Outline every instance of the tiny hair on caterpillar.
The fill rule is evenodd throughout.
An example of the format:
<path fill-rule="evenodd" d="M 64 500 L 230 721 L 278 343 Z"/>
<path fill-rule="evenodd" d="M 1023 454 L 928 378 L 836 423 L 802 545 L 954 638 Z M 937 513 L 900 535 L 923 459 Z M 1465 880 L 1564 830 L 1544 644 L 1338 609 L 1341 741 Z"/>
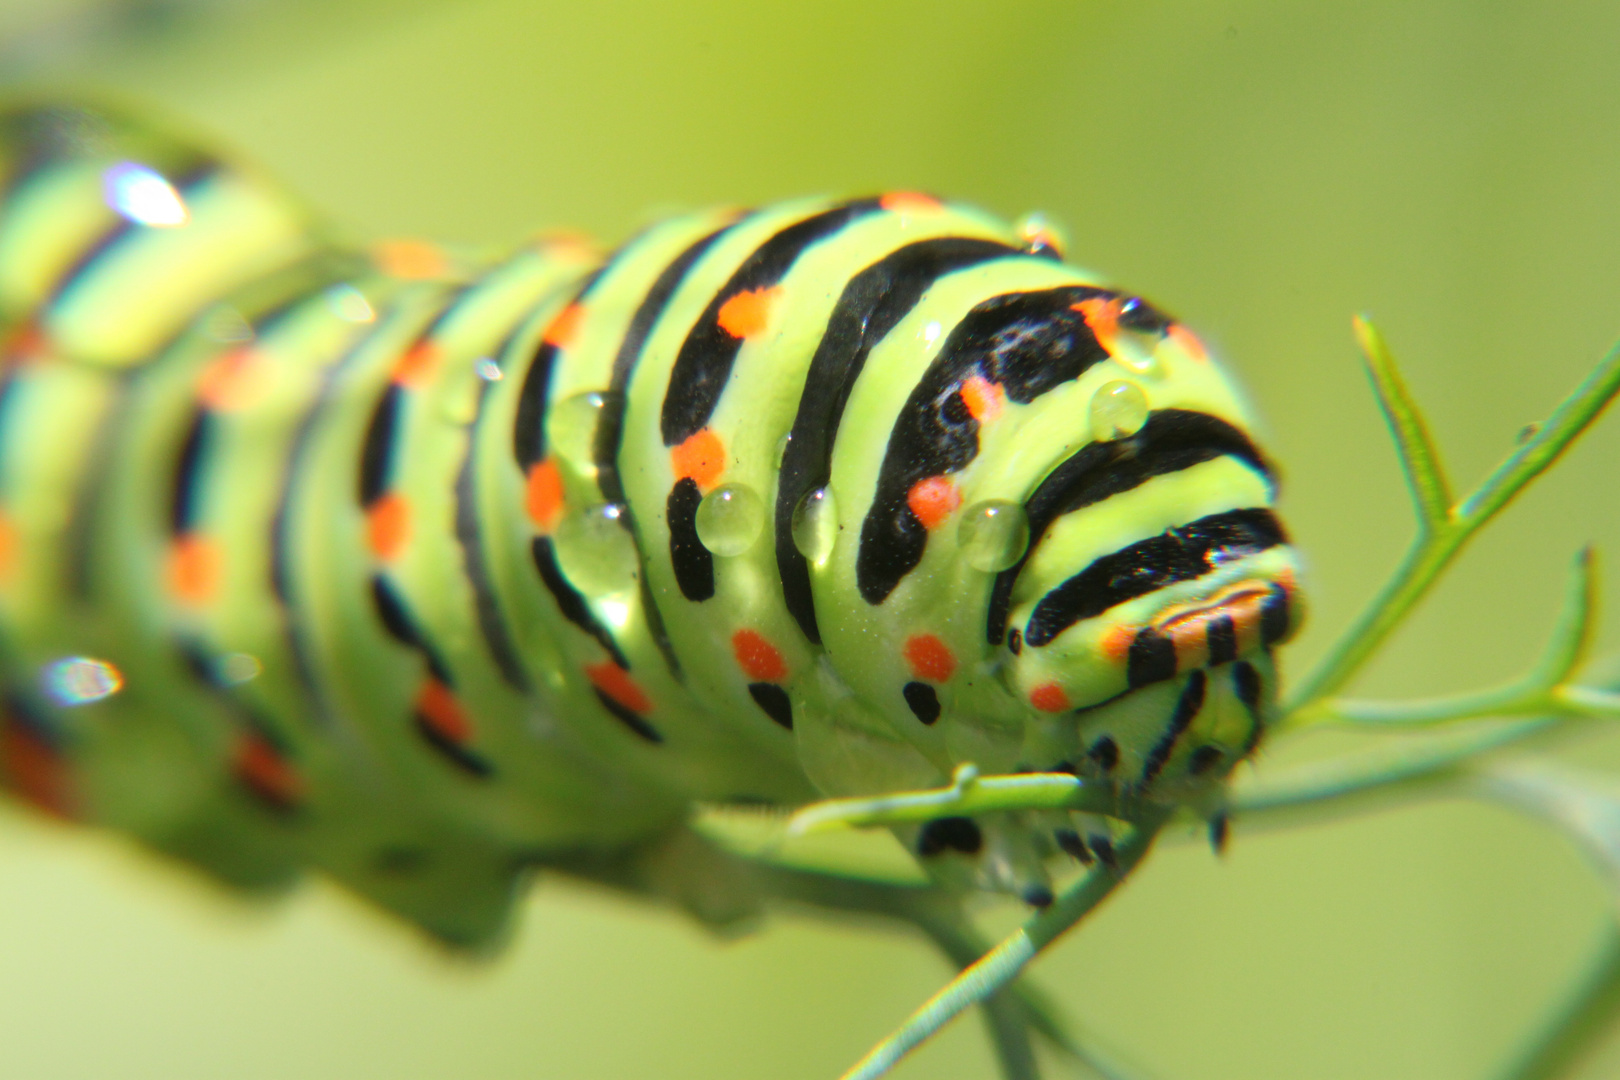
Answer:
<path fill-rule="evenodd" d="M 1223 840 L 1225 778 L 1260 745 L 1277 712 L 1275 653 L 1303 616 L 1296 559 L 1273 507 L 1278 479 L 1235 387 L 1191 330 L 1147 301 L 1063 260 L 1059 237 L 1036 217 L 1014 227 L 963 205 L 915 192 L 698 211 L 655 222 L 609 252 L 575 235 L 542 235 L 495 256 L 412 241 L 353 244 L 249 168 L 98 105 L 19 105 L 0 118 L 0 348 L 0 772 L 9 793 L 49 814 L 125 833 L 234 887 L 269 890 L 313 870 L 462 951 L 498 945 L 529 875 L 556 871 L 672 903 L 715 927 L 736 924 L 782 894 L 815 901 L 813 877 L 741 859 L 693 824 L 701 808 L 803 805 L 949 788 L 955 777 L 1034 774 L 1088 793 L 1078 804 L 917 815 L 891 826 L 942 899 L 997 892 L 1045 910 L 1061 877 L 1115 875 L 1133 822 L 1190 814 Z"/>

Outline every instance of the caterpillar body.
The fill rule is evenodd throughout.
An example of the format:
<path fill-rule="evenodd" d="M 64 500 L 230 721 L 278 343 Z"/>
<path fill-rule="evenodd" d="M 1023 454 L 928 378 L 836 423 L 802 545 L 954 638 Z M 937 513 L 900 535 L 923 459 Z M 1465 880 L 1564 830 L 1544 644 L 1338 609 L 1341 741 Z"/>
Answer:
<path fill-rule="evenodd" d="M 0 656 L 5 694 L 0 763 L 9 790 L 52 813 L 120 829 L 241 886 L 273 886 L 313 867 L 452 943 L 473 947 L 498 939 L 524 874 L 547 865 L 665 896 L 714 921 L 737 913 L 686 824 L 699 803 L 773 803 L 938 786 L 964 761 L 990 771 L 1069 770 L 1144 800 L 1214 813 L 1222 780 L 1259 743 L 1275 704 L 1272 650 L 1299 621 L 1294 557 L 1272 508 L 1275 479 L 1233 386 L 1184 325 L 1060 259 L 1052 236 L 916 193 L 691 213 L 652 225 L 606 255 L 574 236 L 546 236 L 491 259 L 418 244 L 352 245 L 252 172 L 97 108 L 21 108 L 3 118 L 0 214 Z M 1055 811 L 936 820 L 900 833 L 928 871 L 948 886 L 1002 889 L 1044 903 L 1053 857 L 1109 858 L 1108 822 Z"/>

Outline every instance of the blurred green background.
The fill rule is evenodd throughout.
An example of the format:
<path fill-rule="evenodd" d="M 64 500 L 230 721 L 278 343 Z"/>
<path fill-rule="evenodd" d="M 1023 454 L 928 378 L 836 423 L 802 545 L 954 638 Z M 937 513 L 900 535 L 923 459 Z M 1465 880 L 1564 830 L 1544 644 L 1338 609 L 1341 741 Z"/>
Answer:
<path fill-rule="evenodd" d="M 1620 10 L 1611 3 L 1029 2 L 537 3 L 514 0 L 224 0 L 114 5 L 77 0 L 0 1 L 0 77 L 10 84 L 112 92 L 184 120 L 282 175 L 292 187 L 356 230 L 494 242 L 561 225 L 617 239 L 657 210 L 803 194 L 916 187 L 975 201 L 1009 216 L 1039 207 L 1069 225 L 1075 259 L 1151 296 L 1203 332 L 1250 386 L 1287 473 L 1287 518 L 1311 562 L 1312 626 L 1290 662 L 1306 663 L 1362 603 L 1410 536 L 1406 497 L 1350 341 L 1349 313 L 1371 310 L 1403 360 L 1462 481 L 1477 476 L 1580 377 L 1620 330 Z M 881 930 L 783 918 L 742 943 L 716 943 L 679 917 L 557 881 L 540 884 L 513 949 L 489 966 L 456 964 L 323 884 L 267 908 L 241 904 L 113 839 L 77 833 L 0 813 L 0 1076 L 264 1078 L 834 1077 L 947 975 L 919 942 Z M 1594 943 L 1605 907 L 1598 889 L 1563 842 L 1497 810 L 1450 803 L 1286 833 L 1238 835 L 1223 862 L 1196 845 L 1167 848 L 1105 911 L 1036 968 L 1075 1015 L 1164 1078 L 1475 1078 L 1520 1040 Z M 1620 551 L 1620 417 L 1614 417 L 1479 543 L 1359 688 L 1364 694 L 1411 694 L 1477 686 L 1523 666 L 1550 625 L 1569 553 L 1587 539 Z M 984 1077 L 993 1069 L 976 1019 L 959 1023 L 899 1071 L 901 1077 Z M 1620 766 L 1615 745 L 1591 740 L 1566 752 L 1577 761 Z M 1619 1046 L 1587 1074 L 1620 1072 Z"/>

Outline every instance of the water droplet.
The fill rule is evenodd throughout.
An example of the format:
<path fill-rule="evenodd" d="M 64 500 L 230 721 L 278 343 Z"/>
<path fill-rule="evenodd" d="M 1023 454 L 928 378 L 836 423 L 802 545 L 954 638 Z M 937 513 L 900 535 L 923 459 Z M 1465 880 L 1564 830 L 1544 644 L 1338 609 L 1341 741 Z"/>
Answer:
<path fill-rule="evenodd" d="M 836 501 L 831 487 L 823 487 L 807 494 L 801 499 L 792 516 L 791 535 L 796 548 L 814 567 L 822 566 L 830 556 L 836 543 L 839 526 Z"/>
<path fill-rule="evenodd" d="M 1047 215 L 1039 211 L 1033 211 L 1021 217 L 1015 225 L 1015 230 L 1024 244 L 1025 250 L 1032 254 L 1052 253 L 1061 258 L 1069 246 L 1067 232 Z"/>
<path fill-rule="evenodd" d="M 491 358 L 486 357 L 478 360 L 475 365 L 475 370 L 479 378 L 487 382 L 500 381 L 503 377 L 503 372 L 499 364 Z"/>
<path fill-rule="evenodd" d="M 1029 528 L 1027 516 L 1022 506 L 1016 503 L 1002 500 L 988 500 L 971 505 L 964 514 L 958 532 L 958 543 L 967 562 L 976 569 L 992 573 L 1002 571 L 1016 564 L 1026 550 L 1029 539 Z"/>
<path fill-rule="evenodd" d="M 636 551 L 630 533 L 622 524 L 624 508 L 617 504 L 598 504 L 566 515 L 559 524 L 553 536 L 557 556 L 565 575 L 579 591 L 592 598 L 621 593 L 633 587 L 637 565 Z"/>
<path fill-rule="evenodd" d="M 576 468 L 585 471 L 593 470 L 595 459 L 595 440 L 598 424 L 608 396 L 596 390 L 575 394 L 557 403 L 550 414 L 547 429 L 549 439 L 557 454 Z"/>
<path fill-rule="evenodd" d="M 104 196 L 108 205 L 128 220 L 140 225 L 157 228 L 172 228 L 185 225 L 189 220 L 189 212 L 178 190 L 160 174 L 151 168 L 131 162 L 120 162 L 107 169 L 103 175 Z"/>
<path fill-rule="evenodd" d="M 720 556 L 739 556 L 753 547 L 763 530 L 766 515 L 763 500 L 750 487 L 740 484 L 727 484 L 716 488 L 704 496 L 696 512 L 695 526 L 700 540 L 709 551 Z"/>
<path fill-rule="evenodd" d="M 1149 408 L 1147 397 L 1141 387 L 1129 381 L 1115 380 L 1106 383 L 1095 392 L 1088 407 L 1093 436 L 1096 440 L 1107 441 L 1130 436 L 1140 430 L 1147 419 Z"/>
<path fill-rule="evenodd" d="M 376 317 L 375 310 L 363 294 L 351 285 L 345 284 L 338 284 L 327 289 L 324 294 L 328 306 L 337 317 L 345 321 L 359 324 L 372 323 Z"/>
<path fill-rule="evenodd" d="M 1109 342 L 1112 358 L 1132 372 L 1145 378 L 1160 378 L 1164 373 L 1164 364 L 1157 351 L 1164 340 L 1163 334 L 1140 331 L 1121 327 Z"/>
<path fill-rule="evenodd" d="M 43 688 L 48 697 L 60 706 L 73 706 L 87 704 L 104 699 L 118 692 L 124 685 L 122 673 L 109 661 L 80 656 L 74 656 L 57 660 L 46 666 L 43 672 Z"/>
<path fill-rule="evenodd" d="M 779 470 L 782 466 L 789 446 L 792 440 L 792 434 L 790 430 L 782 436 L 778 441 L 775 448 L 774 467 Z"/>
<path fill-rule="evenodd" d="M 230 685 L 236 685 L 250 681 L 260 675 L 264 669 L 258 657 L 248 653 L 234 652 L 223 655 L 218 662 L 218 675 L 221 680 Z"/>
<path fill-rule="evenodd" d="M 938 339 L 942 331 L 941 323 L 937 321 L 931 321 L 923 327 L 922 334 L 923 338 L 926 343 L 931 343 Z"/>

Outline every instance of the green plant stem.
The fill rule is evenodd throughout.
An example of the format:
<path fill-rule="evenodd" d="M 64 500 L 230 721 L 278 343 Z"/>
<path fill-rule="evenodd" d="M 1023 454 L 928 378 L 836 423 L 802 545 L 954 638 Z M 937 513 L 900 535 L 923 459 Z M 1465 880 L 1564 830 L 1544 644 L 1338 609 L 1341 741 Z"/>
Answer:
<path fill-rule="evenodd" d="M 886 1074 L 902 1058 L 966 1008 L 980 1002 L 1010 984 L 1037 954 L 1091 911 L 1123 881 L 1149 851 L 1163 823 L 1162 819 L 1139 824 L 1117 850 L 1117 871 L 1099 866 L 1057 898 L 1053 904 L 972 964 L 908 1018 L 906 1022 L 844 1074 L 843 1080 L 873 1080 Z"/>
<path fill-rule="evenodd" d="M 1359 670 L 1425 594 L 1472 536 L 1559 458 L 1571 443 L 1591 425 L 1620 389 L 1620 346 L 1616 346 L 1559 406 L 1547 422 L 1442 519 L 1425 510 L 1433 502 L 1435 462 L 1425 440 L 1418 440 L 1425 448 L 1415 456 L 1411 447 L 1412 418 L 1421 415 L 1399 380 L 1386 378 L 1395 369 L 1386 352 L 1379 364 L 1371 364 L 1374 381 L 1402 453 L 1402 464 L 1419 497 L 1420 532 L 1401 564 L 1374 600 L 1291 696 L 1284 720 L 1312 703 L 1336 693 Z"/>
<path fill-rule="evenodd" d="M 1579 983 L 1531 1041 L 1529 1046 L 1498 1076 L 1498 1080 L 1555 1080 L 1568 1076 L 1620 1016 L 1620 929 L 1608 924 L 1596 958 Z"/>
<path fill-rule="evenodd" d="M 1489 752 L 1559 728 L 1558 718 L 1539 717 L 1530 719 L 1487 721 L 1416 741 L 1404 740 L 1323 762 L 1296 766 L 1235 785 L 1229 808 L 1231 815 L 1245 823 L 1273 824 L 1304 816 L 1306 812 L 1339 808 L 1339 804 L 1359 798 L 1410 796 L 1432 793 L 1456 780 L 1458 768 Z"/>

